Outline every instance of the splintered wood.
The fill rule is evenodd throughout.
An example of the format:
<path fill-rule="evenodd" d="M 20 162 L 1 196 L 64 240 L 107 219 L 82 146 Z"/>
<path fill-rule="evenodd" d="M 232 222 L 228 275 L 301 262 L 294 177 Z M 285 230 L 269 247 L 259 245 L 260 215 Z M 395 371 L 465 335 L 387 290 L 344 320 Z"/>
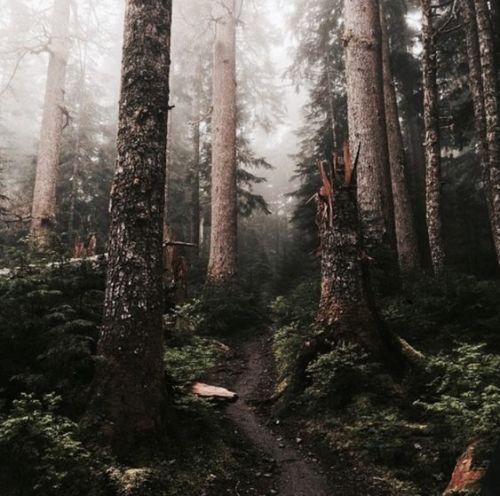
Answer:
<path fill-rule="evenodd" d="M 228 402 L 233 402 L 237 401 L 238 397 L 236 393 L 224 388 L 220 387 L 213 386 L 203 383 L 197 382 L 192 385 L 191 389 L 192 393 L 197 396 L 215 400 L 223 401 Z"/>

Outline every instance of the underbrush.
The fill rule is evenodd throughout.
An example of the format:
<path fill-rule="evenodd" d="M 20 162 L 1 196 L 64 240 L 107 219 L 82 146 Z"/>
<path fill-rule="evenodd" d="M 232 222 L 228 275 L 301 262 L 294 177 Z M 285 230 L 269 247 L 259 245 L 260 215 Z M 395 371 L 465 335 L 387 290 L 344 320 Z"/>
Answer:
<path fill-rule="evenodd" d="M 442 494 L 450 477 L 456 460 L 473 440 L 479 439 L 481 448 L 475 460 L 475 468 L 484 468 L 500 433 L 500 283 L 493 281 L 480 281 L 468 276 L 450 275 L 442 285 L 426 279 L 418 282 L 409 293 L 384 300 L 383 312 L 386 321 L 393 330 L 426 355 L 425 371 L 414 372 L 399 383 L 386 374 L 381 364 L 373 363 L 363 351 L 355 346 L 345 344 L 314 359 L 307 367 L 305 386 L 300 394 L 287 398 L 288 406 L 278 404 L 276 411 L 299 423 L 315 444 L 323 448 L 326 457 L 347 456 L 378 476 L 390 494 L 413 496 Z M 293 370 L 303 344 L 313 336 L 311 325 L 317 302 L 305 297 L 307 286 L 299 285 L 287 297 L 280 297 L 273 306 L 276 330 L 273 349 L 281 389 Z M 296 305 L 301 300 L 305 305 Z"/>
<path fill-rule="evenodd" d="M 143 466 L 131 468 L 121 465 L 106 448 L 95 443 L 93 433 L 84 430 L 79 423 L 85 412 L 93 374 L 104 292 L 104 272 L 102 267 L 58 265 L 41 270 L 26 263 L 16 273 L 0 279 L 0 460 L 0 484 L 2 496 L 165 496 L 184 496 L 201 494 L 240 469 L 244 459 L 228 429 L 222 426 L 216 406 L 191 394 L 190 383 L 204 378 L 225 348 L 212 338 L 205 336 L 207 321 L 201 302 L 194 301 L 174 309 L 165 319 L 166 350 L 164 357 L 172 403 L 171 412 L 175 425 L 165 440 L 167 455 L 160 453 Z"/>

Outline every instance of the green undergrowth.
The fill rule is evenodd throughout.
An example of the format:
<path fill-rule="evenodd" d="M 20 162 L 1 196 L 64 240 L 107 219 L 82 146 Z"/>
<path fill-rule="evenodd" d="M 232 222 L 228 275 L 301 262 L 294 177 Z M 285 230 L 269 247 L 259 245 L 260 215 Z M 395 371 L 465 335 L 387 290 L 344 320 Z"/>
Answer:
<path fill-rule="evenodd" d="M 456 460 L 473 440 L 479 439 L 481 447 L 475 461 L 475 467 L 486 468 L 492 449 L 500 436 L 500 284 L 496 281 L 482 281 L 468 276 L 450 275 L 440 285 L 429 279 L 421 279 L 406 293 L 382 300 L 383 317 L 393 330 L 426 355 L 425 370 L 414 371 L 402 381 L 396 383 L 379 364 L 373 363 L 361 348 L 348 344 L 341 344 L 335 349 L 314 359 L 306 369 L 306 383 L 300 394 L 289 397 L 282 395 L 288 404 L 277 403 L 276 412 L 298 424 L 327 458 L 347 457 L 368 472 L 374 472 L 389 495 L 441 495 L 450 478 Z M 280 389 L 287 386 L 303 344 L 312 337 L 311 322 L 316 310 L 317 299 L 304 297 L 312 292 L 308 283 L 301 283 L 287 295 L 277 299 L 272 306 L 275 325 L 273 348 Z"/>
<path fill-rule="evenodd" d="M 209 318 L 203 312 L 202 302 L 196 300 L 176 308 L 165 317 L 165 370 L 170 392 L 172 417 L 175 423 L 165 439 L 166 450 L 138 467 L 122 466 L 108 450 L 95 442 L 93 435 L 81 427 L 80 421 L 86 410 L 93 373 L 104 294 L 104 273 L 102 269 L 87 265 L 54 267 L 46 269 L 30 267 L 31 261 L 16 272 L 0 279 L 0 460 L 0 491 L 3 496 L 182 496 L 205 494 L 217 494 L 216 485 L 230 479 L 246 462 L 238 441 L 220 419 L 218 407 L 191 394 L 190 386 L 193 381 L 203 379 L 225 350 L 205 329 Z"/>

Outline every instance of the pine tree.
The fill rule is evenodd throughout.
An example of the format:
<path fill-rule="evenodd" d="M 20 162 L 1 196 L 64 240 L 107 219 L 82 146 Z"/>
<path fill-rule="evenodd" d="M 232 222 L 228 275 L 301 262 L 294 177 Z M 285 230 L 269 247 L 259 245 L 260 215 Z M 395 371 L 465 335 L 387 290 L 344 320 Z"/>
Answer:
<path fill-rule="evenodd" d="M 219 7 L 219 14 L 216 23 L 216 35 L 214 45 L 213 91 L 212 140 L 212 164 L 211 205 L 212 211 L 210 253 L 207 278 L 209 284 L 224 284 L 234 279 L 237 271 L 237 199 L 236 156 L 236 9 L 235 0 L 225 0 Z"/>
<path fill-rule="evenodd" d="M 107 280 L 102 329 L 98 347 L 99 358 L 94 385 L 93 410 L 109 423 L 103 430 L 116 450 L 123 455 L 131 455 L 134 446 L 144 443 L 155 444 L 161 431 L 161 410 L 163 398 L 163 345 L 162 320 L 163 300 L 162 277 L 162 238 L 169 83 L 171 0 L 129 0 L 127 4 L 122 66 L 122 81 L 117 148 L 118 156 L 111 198 L 111 224 L 109 236 Z"/>
<path fill-rule="evenodd" d="M 52 31 L 49 49 L 50 53 L 47 75 L 46 89 L 41 128 L 32 210 L 31 237 L 35 246 L 44 247 L 49 244 L 50 233 L 54 223 L 56 211 L 56 192 L 57 172 L 64 120 L 64 97 L 69 40 L 70 0 L 55 0 L 52 21 Z"/>
<path fill-rule="evenodd" d="M 439 96 L 437 82 L 437 60 L 436 37 L 433 24 L 433 10 L 431 0 L 422 0 L 421 4 L 423 13 L 422 30 L 423 45 L 422 64 L 424 100 L 425 141 L 426 161 L 426 212 L 427 226 L 433 271 L 437 277 L 444 271 L 445 255 L 442 229 L 441 198 L 441 154 L 439 124 Z"/>

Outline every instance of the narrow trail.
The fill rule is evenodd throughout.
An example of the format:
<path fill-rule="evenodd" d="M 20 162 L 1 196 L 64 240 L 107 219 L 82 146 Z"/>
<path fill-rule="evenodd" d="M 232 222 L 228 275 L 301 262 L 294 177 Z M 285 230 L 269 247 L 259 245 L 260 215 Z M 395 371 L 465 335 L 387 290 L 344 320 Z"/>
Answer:
<path fill-rule="evenodd" d="M 270 345 L 264 342 L 263 338 L 258 338 L 243 345 L 240 352 L 242 361 L 239 374 L 233 387 L 239 396 L 239 401 L 227 407 L 227 416 L 253 445 L 272 459 L 276 469 L 275 474 L 266 474 L 276 478 L 272 485 L 277 488 L 270 493 L 282 496 L 334 496 L 330 490 L 325 476 L 321 474 L 320 466 L 300 451 L 293 441 L 288 440 L 272 431 L 266 424 L 265 419 L 259 415 L 252 403 L 265 400 L 266 389 L 265 384 L 269 384 L 270 378 L 270 367 L 269 360 L 264 350 Z"/>

